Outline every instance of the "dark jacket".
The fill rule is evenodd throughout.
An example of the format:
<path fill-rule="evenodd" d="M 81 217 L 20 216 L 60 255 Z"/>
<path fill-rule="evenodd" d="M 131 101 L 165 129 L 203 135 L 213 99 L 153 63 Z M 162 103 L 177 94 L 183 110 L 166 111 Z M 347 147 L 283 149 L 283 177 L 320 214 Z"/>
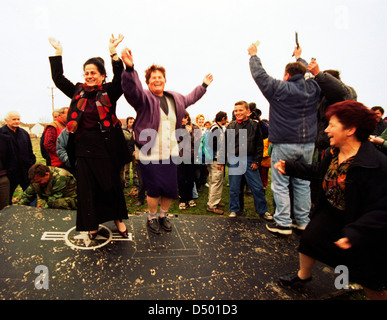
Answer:
<path fill-rule="evenodd" d="M 11 142 L 11 137 L 5 134 L 1 133 L 0 134 L 0 177 L 5 176 L 12 176 L 15 174 L 16 170 L 16 165 L 14 160 L 16 157 L 14 150 L 14 148 Z"/>
<path fill-rule="evenodd" d="M 324 131 L 328 125 L 328 121 L 325 117 L 326 110 L 330 105 L 341 101 L 350 100 L 357 100 L 357 94 L 355 90 L 351 87 L 346 85 L 340 80 L 336 78 L 330 74 L 325 72 L 321 72 L 315 76 L 315 80 L 319 85 L 321 89 L 321 97 L 318 106 L 318 134 L 316 142 L 316 147 L 321 150 L 324 150 L 329 147 L 329 140 L 326 133 Z"/>
<path fill-rule="evenodd" d="M 345 202 L 346 208 L 345 212 L 346 218 L 346 222 L 343 228 L 343 234 L 347 237 L 353 245 L 365 244 L 369 243 L 374 239 L 387 239 L 387 157 L 373 146 L 370 142 L 366 141 L 361 146 L 354 160 L 348 170 L 345 183 Z M 319 199 L 315 207 L 314 212 L 318 211 L 324 202 L 325 195 L 322 188 L 322 182 L 332 160 L 331 148 L 326 150 L 325 155 L 321 162 L 310 165 L 305 164 L 294 161 L 286 161 L 285 170 L 287 175 L 303 179 L 317 182 L 319 186 Z"/>
<path fill-rule="evenodd" d="M 320 96 L 320 89 L 316 81 L 312 79 L 305 80 L 304 76 L 300 74 L 292 76 L 288 81 L 276 80 L 268 75 L 262 66 L 260 59 L 256 56 L 250 57 L 250 69 L 254 80 L 263 94 L 270 104 L 269 116 L 270 122 L 269 141 L 273 143 L 296 143 L 301 144 L 306 143 L 315 142 L 317 135 L 317 106 Z"/>
<path fill-rule="evenodd" d="M 18 177 L 22 178 L 24 183 L 28 183 L 28 171 L 31 166 L 36 163 L 36 158 L 34 154 L 30 137 L 27 131 L 21 128 L 17 128 L 16 132 L 14 132 L 5 125 L 0 128 L 0 133 L 7 135 L 10 139 L 14 151 L 13 156 L 11 160 L 15 166 L 15 170 L 11 171 L 11 173 L 7 175 L 10 181 Z"/>
<path fill-rule="evenodd" d="M 118 124 L 109 132 L 105 132 L 101 133 L 105 142 L 106 148 L 111 158 L 119 168 L 128 162 L 129 157 L 127 148 L 125 144 L 125 139 L 120 125 Z M 53 56 L 49 58 L 51 66 L 52 79 L 57 87 L 59 89 L 72 100 L 79 90 L 80 83 L 74 84 L 63 75 L 62 56 Z M 121 96 L 123 92 L 121 86 L 121 75 L 124 68 L 121 60 L 116 61 L 112 59 L 113 77 L 112 82 L 104 83 L 103 86 L 103 91 L 107 93 L 112 106 L 106 111 L 115 116 L 116 112 L 116 105 L 117 101 Z M 73 167 L 75 160 L 74 141 L 74 135 L 70 133 L 68 143 L 68 156 Z M 72 120 L 73 113 L 75 106 L 70 106 L 67 121 Z"/>
<path fill-rule="evenodd" d="M 78 87 L 79 83 L 75 84 L 66 78 L 63 73 L 62 56 L 53 56 L 49 58 L 51 68 L 52 78 L 57 88 L 63 92 L 66 96 L 72 99 Z M 103 84 L 103 90 L 107 92 L 112 106 L 110 112 L 115 114 L 116 110 L 116 103 L 123 93 L 121 87 L 121 74 L 123 70 L 123 64 L 121 60 L 116 61 L 112 59 L 112 63 L 114 78 L 113 76 L 112 82 L 110 82 Z M 70 109 L 68 112 L 68 118 L 67 120 L 71 119 L 72 113 Z"/>
<path fill-rule="evenodd" d="M 249 119 L 239 124 L 237 121 L 231 121 L 227 127 L 225 134 L 225 144 L 222 143 L 219 151 L 218 160 L 218 164 L 224 164 L 226 160 L 230 155 L 234 155 L 238 157 L 240 152 L 241 147 L 247 148 L 247 155 L 252 157 L 254 163 L 260 165 L 263 155 L 263 141 L 262 134 L 259 122 L 255 120 Z M 245 136 L 239 131 L 243 129 L 247 130 Z M 235 151 L 231 139 L 235 137 Z M 239 143 L 240 138 L 241 136 L 242 146 Z M 227 148 L 224 151 L 224 145 Z M 232 133 L 235 132 L 235 135 Z"/>

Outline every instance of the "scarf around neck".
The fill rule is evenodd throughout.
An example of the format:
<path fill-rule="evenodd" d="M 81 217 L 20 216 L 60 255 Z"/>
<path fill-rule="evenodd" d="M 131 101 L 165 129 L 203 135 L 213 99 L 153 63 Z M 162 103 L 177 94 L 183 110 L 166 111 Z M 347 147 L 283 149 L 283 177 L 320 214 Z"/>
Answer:
<path fill-rule="evenodd" d="M 74 133 L 77 129 L 88 101 L 88 94 L 96 91 L 96 107 L 99 115 L 101 130 L 104 131 L 108 131 L 118 123 L 118 119 L 111 109 L 112 106 L 107 92 L 103 90 L 103 85 L 89 86 L 85 84 L 78 84 L 76 91 L 71 102 L 68 117 L 67 128 L 70 133 Z"/>

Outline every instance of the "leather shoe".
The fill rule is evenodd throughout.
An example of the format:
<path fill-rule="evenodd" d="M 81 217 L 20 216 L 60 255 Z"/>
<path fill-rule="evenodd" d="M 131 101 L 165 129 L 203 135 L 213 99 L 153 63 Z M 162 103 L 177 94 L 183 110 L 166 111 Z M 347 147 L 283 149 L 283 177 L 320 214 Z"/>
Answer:
<path fill-rule="evenodd" d="M 156 234 L 160 234 L 160 227 L 159 223 L 157 219 L 147 219 L 147 226 L 149 231 Z"/>
<path fill-rule="evenodd" d="M 225 212 L 223 210 L 216 208 L 210 208 L 208 205 L 207 207 L 207 211 L 210 212 L 220 215 L 221 215 Z"/>
<path fill-rule="evenodd" d="M 164 229 L 165 231 L 170 232 L 172 231 L 172 226 L 167 217 L 159 217 L 159 223 L 160 227 Z"/>
<path fill-rule="evenodd" d="M 291 274 L 286 274 L 280 277 L 279 280 L 280 283 L 285 286 L 292 286 L 297 285 L 304 284 L 312 280 L 312 276 L 306 279 L 303 279 L 299 278 L 297 273 L 289 273 Z"/>

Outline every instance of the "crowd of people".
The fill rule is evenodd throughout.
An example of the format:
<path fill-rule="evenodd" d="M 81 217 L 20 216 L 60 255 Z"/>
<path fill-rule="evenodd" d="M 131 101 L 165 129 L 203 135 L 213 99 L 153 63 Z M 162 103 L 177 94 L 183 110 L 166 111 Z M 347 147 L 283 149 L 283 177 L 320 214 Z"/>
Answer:
<path fill-rule="evenodd" d="M 123 238 L 129 235 L 124 220 L 129 218 L 123 190 L 130 185 L 130 175 L 137 190 L 137 206 L 148 205 L 146 226 L 151 233 L 171 232 L 173 226 L 167 217 L 173 199 L 179 199 L 179 210 L 197 206 L 196 199 L 205 187 L 209 187 L 205 210 L 218 215 L 225 215 L 227 204 L 221 201 L 227 172 L 229 187 L 228 217 L 233 218 L 243 214 L 245 189 L 252 196 L 256 213 L 267 221 L 266 228 L 274 234 L 290 235 L 295 228 L 301 231 L 299 251 L 300 265 L 298 272 L 281 277 L 280 282 L 288 286 L 300 285 L 312 280 L 312 266 L 317 259 L 333 267 L 341 264 L 349 267 L 351 279 L 362 284 L 370 298 L 387 298 L 387 278 L 384 271 L 387 267 L 387 122 L 383 118 L 384 110 L 379 105 L 370 109 L 358 102 L 355 89 L 342 82 L 338 70 L 321 71 L 314 58 L 309 64 L 301 57 L 302 51 L 298 46 L 294 51 L 295 62 L 286 65 L 283 80 L 278 80 L 268 75 L 263 67 L 255 43 L 248 48 L 251 76 L 269 103 L 269 121 L 260 119 L 261 112 L 254 102 L 236 101 L 230 122 L 226 112 L 219 110 L 212 122 L 200 113 L 193 121 L 186 109 L 204 96 L 214 77 L 209 73 L 188 95 L 166 90 L 166 69 L 153 64 L 145 72 L 146 89 L 141 85 L 131 50 L 125 48 L 119 58 L 116 49 L 125 37 L 112 35 L 109 44 L 113 74 L 112 82 L 108 82 L 104 61 L 99 56 L 87 60 L 83 67 L 84 83 L 73 83 L 63 75 L 62 46 L 59 41 L 49 38 L 56 55 L 49 57 L 53 82 L 71 101 L 69 107 L 62 108 L 53 114 L 53 122 L 46 126 L 40 146 L 47 165 L 37 164 L 28 133 L 20 127 L 20 115 L 16 112 L 9 112 L 0 131 L 0 209 L 12 203 L 12 195 L 19 184 L 24 191 L 19 204 L 35 205 L 37 198 L 45 199 L 46 207 L 77 210 L 76 231 L 88 231 L 91 241 L 97 237 L 100 223 L 113 220 Z M 116 104 L 121 95 L 136 112 L 136 117 L 128 117 L 124 126 L 116 117 Z M 268 182 L 269 168 L 271 168 L 271 187 L 275 212 L 269 214 L 265 192 Z"/>

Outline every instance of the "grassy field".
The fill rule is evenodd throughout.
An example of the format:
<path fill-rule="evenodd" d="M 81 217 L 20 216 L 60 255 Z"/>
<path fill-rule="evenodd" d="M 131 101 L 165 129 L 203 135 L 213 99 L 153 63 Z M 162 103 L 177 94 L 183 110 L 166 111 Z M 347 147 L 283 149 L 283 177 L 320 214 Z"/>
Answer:
<path fill-rule="evenodd" d="M 216 215 L 206 211 L 208 196 L 208 188 L 204 187 L 203 188 L 199 195 L 198 199 L 194 199 L 198 206 L 179 211 L 179 203 L 178 199 L 174 200 L 170 208 L 170 213 L 174 214 L 185 213 L 183 214 L 206 215 Z M 128 188 L 124 188 L 124 192 L 129 213 L 132 214 L 138 212 L 144 212 L 148 209 L 146 203 L 140 207 L 135 206 L 137 199 L 131 196 L 133 187 L 131 179 L 131 184 Z M 258 214 L 256 213 L 252 196 L 245 195 L 244 214 L 247 217 L 258 217 Z M 225 215 L 228 215 L 229 195 L 229 187 L 227 187 L 228 179 L 227 168 L 222 197 L 222 202 L 226 205 L 225 210 L 226 211 Z M 32 141 L 33 149 L 37 159 L 37 163 L 45 163 L 45 160 L 41 156 L 38 138 L 33 138 Z M 270 170 L 269 172 L 269 181 L 266 193 L 266 198 L 268 205 L 268 211 L 273 214 L 272 195 L 270 187 Z M 17 201 L 22 189 L 18 188 L 15 193 L 14 201 Z"/>

